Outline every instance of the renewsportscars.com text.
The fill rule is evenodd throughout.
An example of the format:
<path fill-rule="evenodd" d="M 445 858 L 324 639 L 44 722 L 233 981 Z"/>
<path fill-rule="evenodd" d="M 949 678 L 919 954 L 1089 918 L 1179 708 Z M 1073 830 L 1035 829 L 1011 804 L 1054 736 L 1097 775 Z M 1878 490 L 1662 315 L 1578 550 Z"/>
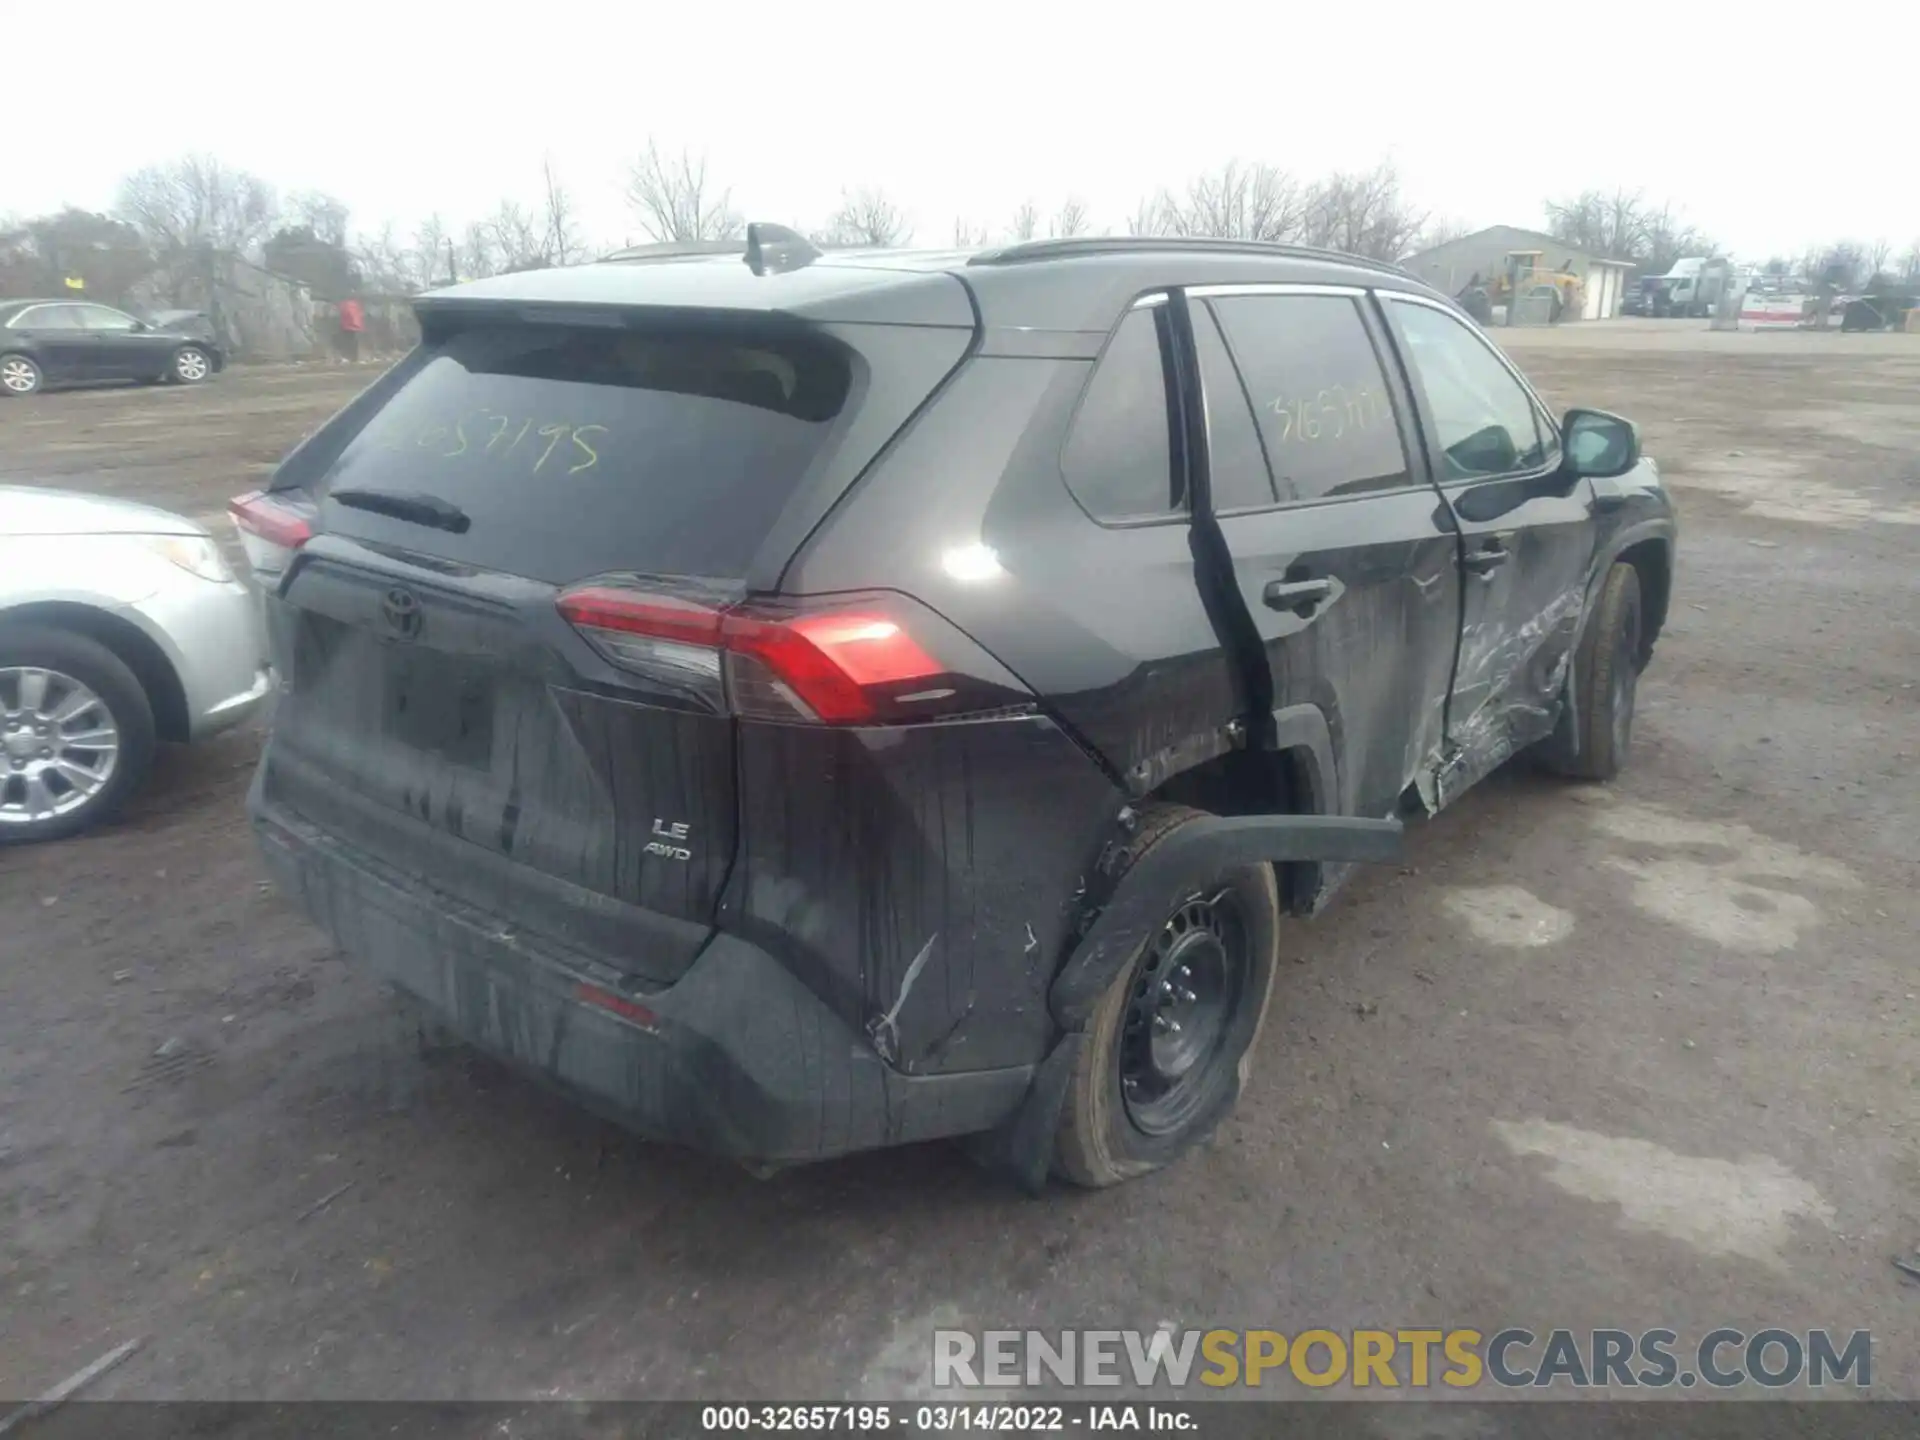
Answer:
<path fill-rule="evenodd" d="M 935 1331 L 932 1375 L 934 1387 L 1002 1389 L 1023 1386 L 1118 1387 L 1232 1387 L 1475 1388 L 1668 1389 L 1850 1385 L 1863 1390 L 1871 1385 L 1872 1340 L 1868 1331 L 1717 1328 L 1689 1342 L 1668 1328 L 1529 1331 L 1515 1326 L 1487 1334 L 1473 1329 L 1308 1329 L 1291 1335 L 1273 1330 Z"/>

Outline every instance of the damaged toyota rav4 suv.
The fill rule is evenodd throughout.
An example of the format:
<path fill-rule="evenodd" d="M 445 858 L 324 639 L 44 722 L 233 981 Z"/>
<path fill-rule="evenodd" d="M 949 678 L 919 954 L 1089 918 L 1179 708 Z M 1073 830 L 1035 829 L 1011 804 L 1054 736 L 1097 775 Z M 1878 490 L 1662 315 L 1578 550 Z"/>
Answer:
<path fill-rule="evenodd" d="M 1627 421 L 1579 409 L 1556 422 L 1517 371 L 1453 304 L 1395 269 L 1318 251 L 1231 242 L 1063 239 L 974 254 L 819 253 L 791 231 L 759 225 L 735 246 L 656 247 L 581 267 L 498 277 L 421 298 L 421 346 L 286 458 L 268 489 L 233 504 L 263 592 L 283 693 L 248 803 L 269 866 L 343 949 L 461 1036 L 644 1134 L 775 1165 L 954 1135 L 1035 1187 L 1050 1173 L 1099 1186 L 1160 1167 L 1206 1135 L 1236 1101 L 1273 983 L 1283 915 L 1317 911 L 1352 864 L 1396 856 L 1402 816 L 1435 811 L 1523 747 L 1570 775 L 1605 780 L 1625 758 L 1639 676 L 1666 614 L 1676 526 L 1665 491 Z"/>

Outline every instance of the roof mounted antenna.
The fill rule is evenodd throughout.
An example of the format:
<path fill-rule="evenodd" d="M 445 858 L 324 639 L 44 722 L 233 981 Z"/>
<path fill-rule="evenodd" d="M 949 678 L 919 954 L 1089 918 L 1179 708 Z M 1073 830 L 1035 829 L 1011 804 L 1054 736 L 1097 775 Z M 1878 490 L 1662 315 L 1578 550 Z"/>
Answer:
<path fill-rule="evenodd" d="M 754 275 L 763 276 L 772 273 L 784 273 L 803 268 L 820 258 L 822 252 L 803 236 L 789 227 L 765 222 L 755 222 L 747 225 L 745 261 Z"/>

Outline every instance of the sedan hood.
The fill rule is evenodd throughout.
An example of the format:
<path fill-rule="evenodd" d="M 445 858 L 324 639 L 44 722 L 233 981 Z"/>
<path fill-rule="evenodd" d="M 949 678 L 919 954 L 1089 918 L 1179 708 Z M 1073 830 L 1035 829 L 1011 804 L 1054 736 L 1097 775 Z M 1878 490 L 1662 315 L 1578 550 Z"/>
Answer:
<path fill-rule="evenodd" d="M 12 537 L 52 535 L 149 534 L 210 535 L 204 526 L 168 511 L 130 501 L 37 487 L 0 486 L 0 534 Z"/>

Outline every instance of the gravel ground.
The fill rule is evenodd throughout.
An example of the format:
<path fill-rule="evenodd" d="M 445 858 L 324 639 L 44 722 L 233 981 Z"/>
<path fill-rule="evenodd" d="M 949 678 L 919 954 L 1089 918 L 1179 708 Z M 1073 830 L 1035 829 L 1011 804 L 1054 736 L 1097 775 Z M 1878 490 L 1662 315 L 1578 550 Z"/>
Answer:
<path fill-rule="evenodd" d="M 241 811 L 258 732 L 169 755 L 122 825 L 72 843 L 0 853 L 0 1396 L 39 1392 L 127 1337 L 150 1338 L 95 1394 L 157 1398 L 831 1396 L 921 1394 L 935 1324 L 971 1326 L 1572 1327 L 1872 1330 L 1874 1394 L 1920 1398 L 1920 1289 L 1888 1263 L 1920 1244 L 1920 1106 L 1916 1106 L 1920 651 L 1913 555 L 1920 521 L 1920 340 L 1896 336 L 1712 335 L 1678 323 L 1517 333 L 1510 347 L 1551 398 L 1636 416 L 1684 511 L 1672 620 L 1645 681 L 1631 770 L 1605 790 L 1503 772 L 1412 837 L 1405 868 L 1364 874 L 1321 921 L 1295 925 L 1251 1089 L 1212 1145 L 1171 1171 L 1108 1193 L 1021 1198 L 944 1145 L 913 1148 L 756 1179 L 722 1163 L 638 1142 L 463 1051 L 423 1051 L 391 1005 L 265 884 Z M 236 371 L 199 390 L 80 391 L 0 404 L 0 480 L 64 484 L 210 515 L 371 376 L 371 369 Z"/>

